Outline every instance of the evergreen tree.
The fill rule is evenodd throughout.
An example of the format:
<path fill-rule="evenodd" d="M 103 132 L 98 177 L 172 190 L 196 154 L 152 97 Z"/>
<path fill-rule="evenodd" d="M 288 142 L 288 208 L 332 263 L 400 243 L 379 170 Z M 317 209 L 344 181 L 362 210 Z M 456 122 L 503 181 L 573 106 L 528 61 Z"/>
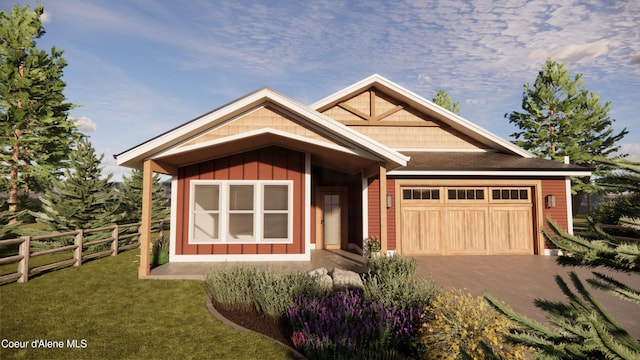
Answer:
<path fill-rule="evenodd" d="M 49 231 L 66 231 L 95 228 L 106 226 L 116 223 L 120 217 L 117 213 L 117 202 L 110 182 L 111 174 L 102 179 L 102 172 L 101 161 L 105 155 L 96 156 L 95 151 L 88 139 L 86 137 L 78 141 L 74 150 L 70 155 L 69 168 L 64 171 L 63 179 L 53 179 L 50 187 L 40 197 L 43 207 L 43 213 L 37 214 L 38 221 L 47 225 Z"/>
<path fill-rule="evenodd" d="M 141 221 L 142 205 L 143 171 L 135 169 L 131 172 L 130 177 L 123 176 L 123 181 L 119 189 L 119 209 L 122 213 L 122 223 L 137 223 Z M 153 179 L 152 202 L 152 220 L 160 220 L 168 218 L 169 214 L 169 201 L 166 195 L 166 190 L 160 179 L 159 174 L 154 174 Z"/>
<path fill-rule="evenodd" d="M 15 214 L 9 217 L 9 222 L 15 222 L 18 209 L 18 189 L 40 191 L 52 177 L 58 175 L 79 135 L 75 121 L 67 116 L 73 105 L 67 102 L 63 92 L 66 85 L 62 80 L 63 72 L 66 62 L 62 55 L 62 51 L 53 47 L 50 54 L 36 48 L 36 40 L 43 36 L 45 31 L 40 18 L 44 11 L 42 6 L 36 6 L 32 13 L 29 8 L 15 5 L 10 15 L 0 10 L 0 129 L 3 140 L 0 146 L 0 176 L 8 180 L 8 212 Z"/>
<path fill-rule="evenodd" d="M 577 292 L 576 294 L 559 275 L 555 280 L 570 302 L 566 303 L 543 300 L 536 300 L 535 304 L 548 313 L 548 321 L 556 327 L 550 328 L 515 312 L 507 308 L 496 299 L 485 293 L 485 297 L 494 307 L 520 325 L 509 338 L 513 342 L 530 346 L 535 349 L 539 358 L 568 359 L 640 359 L 640 343 L 629 335 L 588 291 L 575 273 L 571 272 L 570 278 Z M 637 276 L 640 275 L 640 236 L 633 240 L 621 240 L 608 234 L 591 222 L 594 238 L 590 239 L 565 233 L 557 224 L 549 220 L 551 232 L 545 232 L 546 236 L 559 248 L 571 255 L 558 257 L 557 262 L 567 266 L 604 267 Z M 616 165 L 626 171 L 601 180 L 604 185 L 617 187 L 622 186 L 629 191 L 638 191 L 638 179 L 640 175 L 640 163 L 623 160 L 612 161 L 604 159 L 600 161 L 610 165 Z M 594 278 L 586 280 L 592 287 L 602 289 L 614 295 L 637 304 L 640 312 L 640 289 L 634 289 L 600 272 L 593 271 Z M 621 224 L 640 231 L 640 217 L 627 216 L 621 219 Z M 629 209 L 629 214 L 640 214 L 640 208 Z"/>
<path fill-rule="evenodd" d="M 443 89 L 438 89 L 432 100 L 436 104 L 458 115 L 461 110 L 459 102 L 453 102 L 452 98 L 451 98 L 450 94 Z"/>
<path fill-rule="evenodd" d="M 515 139 L 514 143 L 541 157 L 561 161 L 568 155 L 572 163 L 585 166 L 594 170 L 593 175 L 597 177 L 606 175 L 609 168 L 603 164 L 597 165 L 593 158 L 600 157 L 607 157 L 618 151 L 620 147 L 616 144 L 629 132 L 625 129 L 615 135 L 612 125 L 614 120 L 609 117 L 611 103 L 607 101 L 603 105 L 596 94 L 583 88 L 582 74 L 570 77 L 569 69 L 564 65 L 548 59 L 537 77 L 532 88 L 528 83 L 524 84 L 522 104 L 523 112 L 515 111 L 504 116 L 520 130 L 510 135 Z M 577 212 L 584 193 L 594 193 L 598 188 L 587 178 L 573 178 L 572 191 L 575 195 L 573 205 L 574 212 Z"/>

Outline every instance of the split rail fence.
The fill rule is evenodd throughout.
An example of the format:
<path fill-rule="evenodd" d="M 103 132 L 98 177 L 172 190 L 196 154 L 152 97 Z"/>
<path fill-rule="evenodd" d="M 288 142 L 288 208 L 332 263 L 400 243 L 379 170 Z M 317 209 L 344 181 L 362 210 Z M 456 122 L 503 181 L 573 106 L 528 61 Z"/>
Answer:
<path fill-rule="evenodd" d="M 0 249 L 12 246 L 18 246 L 18 254 L 6 256 L 0 255 L 0 265 L 17 263 L 17 271 L 0 276 L 0 284 L 12 281 L 25 282 L 31 277 L 40 273 L 70 266 L 80 266 L 88 260 L 106 256 L 114 256 L 121 252 L 139 247 L 140 223 L 114 225 L 91 229 L 82 229 L 61 233 L 31 236 L 24 236 L 12 239 L 0 240 Z M 73 258 L 34 267 L 30 267 L 30 260 L 35 257 L 65 252 L 73 251 Z M 52 243 L 61 239 L 69 239 L 73 237 L 73 244 L 51 248 L 45 250 L 33 251 L 34 242 Z M 164 236 L 165 226 L 169 224 L 169 220 L 152 221 L 152 234 L 157 233 L 157 238 L 161 240 Z M 88 238 L 99 237 L 90 241 L 84 241 Z M 102 232 L 107 237 L 100 237 Z"/>

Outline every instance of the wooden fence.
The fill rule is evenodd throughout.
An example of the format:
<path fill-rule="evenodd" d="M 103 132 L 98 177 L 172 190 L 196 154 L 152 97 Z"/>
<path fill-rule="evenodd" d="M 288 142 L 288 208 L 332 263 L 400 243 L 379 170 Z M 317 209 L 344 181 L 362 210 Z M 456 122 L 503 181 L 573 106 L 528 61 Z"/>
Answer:
<path fill-rule="evenodd" d="M 100 257 L 117 255 L 119 252 L 139 247 L 140 223 L 115 225 L 92 229 L 82 229 L 61 233 L 31 236 L 24 236 L 12 239 L 0 240 L 0 247 L 19 245 L 18 254 L 4 257 L 0 257 L 0 265 L 17 263 L 17 272 L 0 276 L 0 284 L 11 281 L 26 282 L 30 277 L 43 272 L 70 266 L 81 266 L 83 262 Z M 73 258 L 31 268 L 30 259 L 35 257 L 73 250 Z M 32 242 L 51 242 L 58 239 L 73 237 L 73 244 L 32 252 Z M 165 227 L 169 222 L 168 220 L 152 221 L 152 233 L 158 233 L 157 237 L 161 239 L 164 235 Z M 97 234 L 98 238 L 101 232 L 105 233 L 107 237 L 84 242 L 87 235 Z M 84 253 L 90 246 L 99 250 L 88 253 Z M 105 250 L 97 245 L 109 243 L 109 248 Z"/>

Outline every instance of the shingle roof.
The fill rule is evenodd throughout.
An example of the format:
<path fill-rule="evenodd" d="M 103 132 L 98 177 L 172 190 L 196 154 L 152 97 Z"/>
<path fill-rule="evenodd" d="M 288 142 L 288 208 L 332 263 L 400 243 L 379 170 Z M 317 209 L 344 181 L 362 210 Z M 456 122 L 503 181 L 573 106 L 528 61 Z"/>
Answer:
<path fill-rule="evenodd" d="M 402 151 L 403 154 L 411 157 L 406 167 L 397 170 L 404 171 L 432 171 L 436 170 L 467 171 L 497 171 L 501 170 L 516 171 L 590 171 L 590 169 L 573 164 L 565 164 L 561 162 L 539 158 L 526 158 L 516 155 L 507 154 L 498 152 L 408 152 Z"/>

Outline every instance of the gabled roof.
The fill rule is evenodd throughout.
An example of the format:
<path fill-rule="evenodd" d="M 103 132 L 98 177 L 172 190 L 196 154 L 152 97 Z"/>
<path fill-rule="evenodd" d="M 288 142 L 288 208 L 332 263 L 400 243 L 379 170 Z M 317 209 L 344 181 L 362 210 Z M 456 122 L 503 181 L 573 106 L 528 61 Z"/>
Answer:
<path fill-rule="evenodd" d="M 339 145 L 372 155 L 391 164 L 391 168 L 405 166 L 409 158 L 402 154 L 344 125 L 294 100 L 268 88 L 262 88 L 175 128 L 145 142 L 114 156 L 117 161 L 118 165 L 141 169 L 144 161 L 162 153 L 166 153 L 204 132 L 224 122 L 238 117 L 261 106 L 270 105 L 284 110 L 330 137 Z"/>
<path fill-rule="evenodd" d="M 487 145 L 496 150 L 513 154 L 528 158 L 534 158 L 536 156 L 522 148 L 499 136 L 473 123 L 454 113 L 449 111 L 418 95 L 405 88 L 400 86 L 377 74 L 374 74 L 325 98 L 310 105 L 311 108 L 321 112 L 334 105 L 340 102 L 350 98 L 372 87 L 374 87 L 390 96 L 403 102 L 415 109 L 441 121 L 456 130 Z"/>

